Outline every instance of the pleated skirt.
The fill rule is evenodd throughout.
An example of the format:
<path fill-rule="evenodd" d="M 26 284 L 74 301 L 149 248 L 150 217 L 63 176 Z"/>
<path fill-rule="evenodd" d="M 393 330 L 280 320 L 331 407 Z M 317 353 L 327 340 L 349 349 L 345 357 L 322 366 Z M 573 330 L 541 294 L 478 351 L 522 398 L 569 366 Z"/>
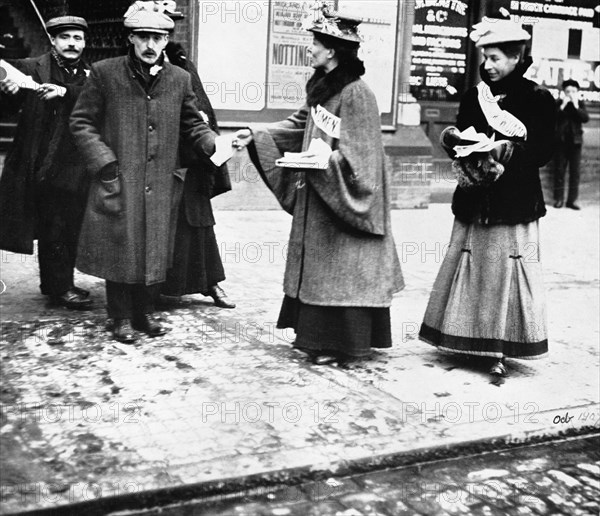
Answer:
<path fill-rule="evenodd" d="M 295 347 L 307 352 L 331 354 L 347 359 L 366 358 L 370 355 L 372 348 L 390 348 L 392 344 L 390 314 L 389 308 L 320 306 L 306 304 L 294 298 L 285 295 L 277 324 L 277 328 L 293 328 L 296 333 Z"/>
<path fill-rule="evenodd" d="M 445 351 L 498 358 L 509 357 L 525 359 L 542 358 L 548 351 L 545 293 L 540 256 L 539 223 L 535 221 L 527 224 L 482 226 L 476 223 L 468 224 L 455 220 L 448 250 L 444 258 L 430 297 L 419 335 L 420 339 Z"/>

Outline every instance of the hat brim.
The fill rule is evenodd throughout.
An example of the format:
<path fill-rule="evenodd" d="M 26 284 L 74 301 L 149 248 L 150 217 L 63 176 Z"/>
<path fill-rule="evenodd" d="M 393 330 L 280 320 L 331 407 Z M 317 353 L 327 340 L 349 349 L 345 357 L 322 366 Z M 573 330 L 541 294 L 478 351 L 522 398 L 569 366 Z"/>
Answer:
<path fill-rule="evenodd" d="M 474 45 L 479 48 L 484 47 L 497 45 L 507 43 L 526 43 L 530 38 L 509 38 L 498 36 L 489 36 L 491 37 L 482 36 Z"/>
<path fill-rule="evenodd" d="M 84 26 L 75 24 L 68 24 L 64 25 L 53 27 L 46 29 L 48 33 L 52 36 L 68 30 L 80 30 L 87 34 L 88 28 Z"/>
<path fill-rule="evenodd" d="M 336 35 L 324 30 L 314 27 L 316 28 L 312 28 L 306 29 L 310 32 L 322 34 L 331 38 L 347 42 L 355 43 L 360 45 L 363 41 L 355 36 L 344 36 Z"/>
<path fill-rule="evenodd" d="M 148 28 L 143 28 L 137 27 L 135 28 L 130 28 L 131 33 L 132 32 L 144 32 L 151 33 L 164 34 L 168 34 L 171 32 L 170 31 L 166 29 Z"/>

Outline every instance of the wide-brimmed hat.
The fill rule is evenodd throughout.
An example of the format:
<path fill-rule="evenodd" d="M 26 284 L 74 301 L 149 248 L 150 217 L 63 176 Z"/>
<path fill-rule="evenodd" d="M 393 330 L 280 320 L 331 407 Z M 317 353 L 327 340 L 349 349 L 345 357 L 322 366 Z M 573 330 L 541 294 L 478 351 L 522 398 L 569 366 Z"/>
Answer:
<path fill-rule="evenodd" d="M 144 1 L 138 0 L 132 4 L 124 15 L 124 26 L 134 32 L 150 32 L 164 34 L 168 34 L 174 27 L 174 22 L 166 13 L 171 4 L 175 5 L 175 2 L 163 1 Z"/>
<path fill-rule="evenodd" d="M 325 5 L 320 8 L 320 12 L 318 16 L 307 28 L 307 30 L 315 33 L 319 33 L 345 41 L 360 44 L 363 40 L 358 31 L 358 26 L 362 21 L 362 19 L 345 15 L 339 12 L 329 11 Z"/>
<path fill-rule="evenodd" d="M 514 21 L 506 19 L 499 19 L 484 17 L 481 22 L 474 25 L 470 35 L 470 39 L 475 42 L 476 47 L 483 47 L 505 43 L 514 42 L 524 42 L 531 39 L 531 35 L 518 23 Z"/>
<path fill-rule="evenodd" d="M 45 27 L 47 32 L 52 36 L 54 36 L 59 33 L 66 30 L 81 30 L 87 33 L 88 29 L 88 24 L 84 18 L 75 16 L 61 16 L 59 17 L 52 18 L 46 22 Z"/>

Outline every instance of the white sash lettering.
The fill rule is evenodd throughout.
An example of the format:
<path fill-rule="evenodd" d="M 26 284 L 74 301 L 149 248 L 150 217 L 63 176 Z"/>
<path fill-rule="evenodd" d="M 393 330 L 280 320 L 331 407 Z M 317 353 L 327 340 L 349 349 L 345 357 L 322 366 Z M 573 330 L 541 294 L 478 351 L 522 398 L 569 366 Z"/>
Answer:
<path fill-rule="evenodd" d="M 311 108 L 311 114 L 316 126 L 330 136 L 338 139 L 340 138 L 341 124 L 341 119 L 328 111 L 320 105 Z"/>

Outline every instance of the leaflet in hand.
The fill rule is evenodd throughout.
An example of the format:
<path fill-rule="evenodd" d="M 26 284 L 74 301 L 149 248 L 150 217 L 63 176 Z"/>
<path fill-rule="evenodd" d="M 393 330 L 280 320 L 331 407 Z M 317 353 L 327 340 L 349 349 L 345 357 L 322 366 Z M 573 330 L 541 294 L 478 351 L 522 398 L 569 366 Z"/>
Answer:
<path fill-rule="evenodd" d="M 4 60 L 0 59 L 0 81 L 9 80 L 17 84 L 20 88 L 36 90 L 40 88 L 41 85 L 34 81 L 31 77 L 24 74 L 16 68 Z"/>
<path fill-rule="evenodd" d="M 233 148 L 232 143 L 234 136 L 233 134 L 229 135 L 220 135 L 216 136 L 215 141 L 215 153 L 209 159 L 218 167 L 220 166 L 228 160 L 233 156 Z"/>
<path fill-rule="evenodd" d="M 500 140 L 496 141 L 493 134 L 491 138 L 482 133 L 477 133 L 475 129 L 471 126 L 457 135 L 460 136 L 460 143 L 466 143 L 462 145 L 457 145 L 453 147 L 456 157 L 466 157 L 473 153 L 483 153 L 488 152 L 498 146 L 508 142 L 508 140 Z"/>
<path fill-rule="evenodd" d="M 276 165 L 280 167 L 295 168 L 302 168 L 319 169 L 324 170 L 328 168 L 330 156 L 332 152 L 331 148 L 322 138 L 312 140 L 307 150 L 299 153 L 286 152 L 283 157 L 276 161 Z"/>

